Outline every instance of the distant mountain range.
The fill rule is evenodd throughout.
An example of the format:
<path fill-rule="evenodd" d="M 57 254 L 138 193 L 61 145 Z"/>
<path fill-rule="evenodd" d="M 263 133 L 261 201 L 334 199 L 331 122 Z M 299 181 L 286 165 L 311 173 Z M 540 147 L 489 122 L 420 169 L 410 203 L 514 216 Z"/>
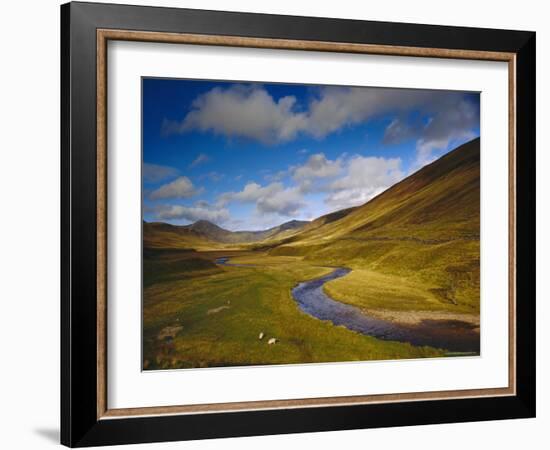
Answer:
<path fill-rule="evenodd" d="M 203 240 L 213 243 L 232 244 L 259 242 L 267 239 L 276 237 L 283 238 L 291 235 L 311 222 L 306 221 L 292 220 L 271 228 L 265 230 L 255 231 L 231 231 L 223 228 L 206 220 L 200 220 L 192 224 L 186 225 L 173 225 L 161 222 L 144 223 L 144 239 L 147 246 L 158 247 L 171 246 L 170 241 L 176 247 L 192 245 Z"/>

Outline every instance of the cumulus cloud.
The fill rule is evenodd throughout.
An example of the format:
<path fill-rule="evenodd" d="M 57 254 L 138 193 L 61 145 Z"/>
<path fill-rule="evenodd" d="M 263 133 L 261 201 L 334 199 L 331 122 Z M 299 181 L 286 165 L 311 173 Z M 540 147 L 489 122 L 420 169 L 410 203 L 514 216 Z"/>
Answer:
<path fill-rule="evenodd" d="M 327 186 L 328 195 L 325 199 L 326 203 L 335 209 L 341 209 L 366 203 L 369 200 L 402 179 L 405 175 L 401 167 L 401 158 L 370 157 L 354 156 L 346 161 L 346 172 L 344 176 L 334 181 Z"/>
<path fill-rule="evenodd" d="M 162 186 L 150 193 L 149 198 L 153 200 L 175 198 L 189 198 L 200 193 L 202 191 L 196 189 L 190 179 L 182 175 L 175 180 Z"/>
<path fill-rule="evenodd" d="M 191 163 L 188 167 L 193 168 L 206 163 L 210 161 L 211 159 L 208 155 L 204 153 L 200 153 Z"/>
<path fill-rule="evenodd" d="M 143 163 L 142 174 L 143 178 L 145 182 L 154 183 L 162 181 L 168 178 L 174 177 L 178 175 L 178 170 L 172 167 L 154 164 L 148 163 Z"/>
<path fill-rule="evenodd" d="M 374 88 L 336 87 L 326 87 L 321 90 L 319 97 L 310 102 L 308 116 L 308 133 L 316 137 L 321 138 L 344 127 L 367 121 L 376 116 L 382 115 L 390 111 L 402 111 L 428 102 L 434 94 L 430 91 Z"/>
<path fill-rule="evenodd" d="M 194 222 L 200 220 L 206 220 L 218 224 L 222 224 L 230 219 L 230 215 L 228 209 L 211 209 L 207 206 L 203 204 L 189 207 L 180 205 L 163 205 L 156 208 L 156 217 L 161 220 L 185 220 L 190 222 Z"/>
<path fill-rule="evenodd" d="M 273 195 L 259 198 L 256 204 L 257 210 L 262 213 L 274 213 L 289 217 L 299 214 L 301 208 L 306 206 L 302 199 L 300 191 L 295 188 L 287 188 L 276 191 Z"/>
<path fill-rule="evenodd" d="M 305 180 L 315 178 L 325 178 L 337 176 L 341 171 L 341 160 L 339 159 L 333 161 L 326 158 L 326 157 L 323 153 L 319 153 L 310 156 L 305 164 L 304 164 L 293 169 L 293 176 L 295 180 Z"/>
<path fill-rule="evenodd" d="M 242 191 L 236 192 L 228 192 L 221 195 L 218 200 L 218 205 L 223 206 L 230 202 L 249 203 L 255 204 L 258 213 L 267 214 L 273 213 L 284 216 L 290 216 L 298 214 L 301 208 L 305 207 L 300 190 L 296 187 L 285 187 L 282 183 L 278 182 L 263 186 L 253 182 L 246 184 Z"/>
<path fill-rule="evenodd" d="M 255 85 L 234 85 L 225 89 L 217 87 L 200 96 L 193 101 L 191 110 L 182 121 L 174 121 L 164 120 L 163 127 L 163 133 L 182 133 L 193 130 L 209 131 L 229 137 L 243 137 L 253 139 L 265 143 L 271 143 L 293 139 L 303 126 L 304 114 L 293 112 L 296 101 L 295 96 L 286 96 L 276 100 L 263 88 Z"/>
<path fill-rule="evenodd" d="M 263 196 L 269 195 L 273 192 L 278 189 L 279 182 L 263 187 L 255 182 L 251 182 L 246 184 L 242 191 L 236 192 L 227 192 L 221 195 L 218 200 L 220 204 L 225 204 L 229 202 L 234 201 L 244 203 L 252 203 L 256 201 Z"/>

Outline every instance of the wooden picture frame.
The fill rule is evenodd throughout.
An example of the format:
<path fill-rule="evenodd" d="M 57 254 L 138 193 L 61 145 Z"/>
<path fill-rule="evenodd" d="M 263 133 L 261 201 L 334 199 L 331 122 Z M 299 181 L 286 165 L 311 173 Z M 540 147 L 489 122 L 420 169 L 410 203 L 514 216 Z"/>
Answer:
<path fill-rule="evenodd" d="M 286 433 L 531 417 L 535 415 L 535 34 L 529 32 L 359 21 L 85 3 L 76 2 L 61 6 L 61 120 L 62 279 L 61 344 L 61 442 L 69 446 L 85 446 Z M 106 226 L 107 134 L 106 100 L 107 96 L 107 43 L 115 40 L 351 53 L 504 61 L 509 67 L 509 312 L 509 382 L 506 388 L 246 402 L 119 409 L 110 409 L 107 404 L 106 316 L 107 232 Z"/>

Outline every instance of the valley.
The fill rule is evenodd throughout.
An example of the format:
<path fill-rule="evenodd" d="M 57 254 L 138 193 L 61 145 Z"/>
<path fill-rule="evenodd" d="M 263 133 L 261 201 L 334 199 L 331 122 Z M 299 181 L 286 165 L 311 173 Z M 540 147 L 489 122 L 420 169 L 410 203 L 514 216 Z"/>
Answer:
<path fill-rule="evenodd" d="M 479 354 L 480 300 L 480 229 L 479 138 L 461 146 L 394 185 L 363 205 L 334 212 L 309 222 L 293 220 L 263 231 L 229 231 L 204 220 L 181 226 L 158 222 L 143 222 L 143 369 L 148 370 L 227 366 L 403 359 Z M 353 312 L 359 322 L 383 324 L 389 329 L 399 329 L 402 334 L 369 332 L 370 328 L 349 326 L 351 322 L 315 313 L 300 304 L 295 288 L 327 276 L 317 292 L 342 306 L 339 310 Z M 329 278 L 336 268 L 344 269 L 340 277 Z"/>

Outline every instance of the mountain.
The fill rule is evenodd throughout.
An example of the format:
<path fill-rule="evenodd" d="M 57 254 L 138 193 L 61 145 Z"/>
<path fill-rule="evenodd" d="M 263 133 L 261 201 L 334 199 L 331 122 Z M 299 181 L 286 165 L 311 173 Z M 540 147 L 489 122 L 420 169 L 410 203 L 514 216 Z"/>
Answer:
<path fill-rule="evenodd" d="M 480 140 L 476 139 L 457 148 L 398 183 L 363 205 L 322 216 L 312 222 L 285 243 L 289 246 L 318 245 L 320 243 L 349 238 L 381 240 L 394 238 L 424 241 L 463 239 L 479 239 L 480 203 L 480 187 L 479 183 L 480 165 Z"/>
<path fill-rule="evenodd" d="M 230 231 L 216 225 L 206 220 L 200 220 L 192 224 L 180 226 L 159 222 L 144 222 L 143 228 L 144 242 L 144 247 L 194 248 L 215 247 L 218 244 L 236 244 L 258 242 L 277 236 L 285 237 L 291 235 L 302 228 L 310 222 L 293 220 L 269 229 L 258 231 Z"/>
<path fill-rule="evenodd" d="M 161 222 L 143 222 L 143 244 L 144 248 L 159 248 L 182 249 L 188 249 L 193 248 L 198 250 L 216 245 L 216 243 L 207 239 L 204 235 L 193 230 L 188 227 L 177 226 Z"/>
<path fill-rule="evenodd" d="M 305 228 L 310 222 L 308 221 L 292 220 L 282 224 L 266 230 L 262 232 L 259 232 L 262 237 L 262 241 L 271 238 L 284 238 L 294 234 Z"/>
<path fill-rule="evenodd" d="M 316 264 L 346 266 L 355 270 L 347 279 L 347 288 L 359 292 L 372 288 L 369 276 L 374 272 L 388 276 L 385 287 L 389 289 L 391 283 L 407 280 L 422 285 L 442 302 L 457 305 L 465 312 L 479 312 L 480 242 L 480 139 L 475 139 L 457 148 L 398 183 L 363 205 L 320 217 L 289 238 L 275 243 L 268 250 L 271 255 L 301 256 Z"/>
<path fill-rule="evenodd" d="M 234 240 L 232 238 L 233 232 L 222 228 L 217 225 L 206 220 L 200 220 L 188 225 L 180 227 L 186 229 L 187 229 L 203 237 L 208 240 L 216 242 L 231 242 Z"/>

